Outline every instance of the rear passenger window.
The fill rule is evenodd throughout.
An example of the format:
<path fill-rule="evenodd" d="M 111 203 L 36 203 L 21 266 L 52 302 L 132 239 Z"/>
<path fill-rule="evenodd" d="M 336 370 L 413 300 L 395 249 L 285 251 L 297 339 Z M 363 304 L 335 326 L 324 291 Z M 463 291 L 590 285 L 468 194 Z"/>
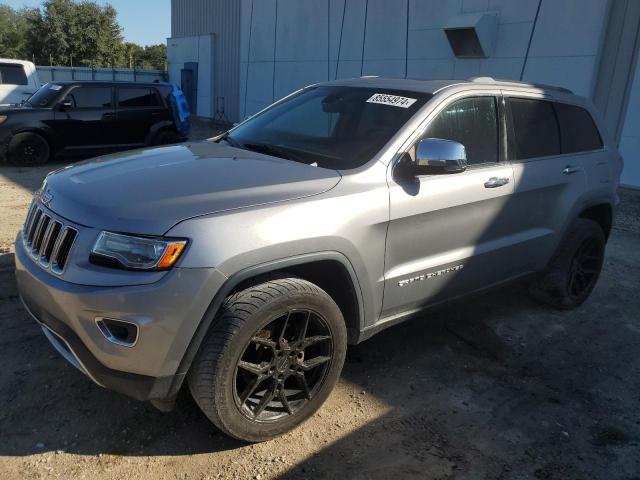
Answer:
<path fill-rule="evenodd" d="M 552 102 L 547 101 L 518 98 L 510 98 L 509 102 L 514 133 L 510 143 L 510 158 L 518 160 L 540 157 L 557 155 L 561 154 L 560 132 Z"/>
<path fill-rule="evenodd" d="M 99 109 L 110 108 L 112 105 L 111 88 L 107 87 L 77 87 L 67 94 L 66 99 L 71 100 L 74 108 L 83 109 Z"/>
<path fill-rule="evenodd" d="M 18 64 L 6 64 L 2 63 L 4 64 L 0 64 L 0 84 L 19 85 L 28 85 L 28 80 L 26 74 L 22 65 Z"/>
<path fill-rule="evenodd" d="M 488 96 L 484 97 L 465 98 L 452 103 L 441 112 L 428 127 L 423 138 L 435 138 L 455 141 L 464 145 L 467 155 L 467 161 L 469 165 L 487 163 L 493 163 L 498 161 L 498 131 L 496 98 Z"/>
<path fill-rule="evenodd" d="M 159 98 L 158 97 L 153 89 L 145 88 L 119 88 L 119 94 L 118 107 L 153 107 L 160 106 Z"/>
<path fill-rule="evenodd" d="M 573 153 L 601 149 L 603 146 L 602 140 L 594 121 L 588 111 L 583 108 L 572 105 L 560 103 L 555 103 L 556 111 L 560 125 L 562 150 L 563 153 Z"/>

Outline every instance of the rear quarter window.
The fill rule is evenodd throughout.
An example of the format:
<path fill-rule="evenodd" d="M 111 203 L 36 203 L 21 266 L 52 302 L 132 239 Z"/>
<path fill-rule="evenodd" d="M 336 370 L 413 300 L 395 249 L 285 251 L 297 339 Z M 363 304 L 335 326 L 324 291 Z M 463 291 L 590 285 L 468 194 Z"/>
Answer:
<path fill-rule="evenodd" d="M 17 85 L 28 85 L 28 81 L 27 76 L 22 65 L 16 64 L 0 63 L 0 84 Z"/>
<path fill-rule="evenodd" d="M 554 104 L 560 125 L 562 153 L 572 153 L 596 150 L 603 148 L 602 138 L 593 119 L 587 110 L 578 106 L 561 103 Z"/>
<path fill-rule="evenodd" d="M 118 107 L 123 108 L 134 108 L 157 107 L 161 106 L 160 100 L 155 89 L 149 88 L 140 88 L 134 87 L 130 88 L 124 87 L 118 88 Z"/>

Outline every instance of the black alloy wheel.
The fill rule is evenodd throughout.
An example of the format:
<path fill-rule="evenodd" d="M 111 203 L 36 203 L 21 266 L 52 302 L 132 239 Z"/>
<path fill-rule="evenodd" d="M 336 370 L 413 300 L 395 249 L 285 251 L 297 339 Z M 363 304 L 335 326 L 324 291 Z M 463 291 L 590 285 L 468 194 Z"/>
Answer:
<path fill-rule="evenodd" d="M 227 297 L 214 319 L 188 373 L 188 385 L 194 399 L 203 412 L 220 430 L 237 439 L 250 442 L 265 441 L 292 430 L 310 418 L 324 403 L 339 379 L 347 348 L 347 332 L 345 320 L 339 307 L 327 292 L 309 281 L 284 274 L 280 274 L 272 278 L 264 277 Z"/>
<path fill-rule="evenodd" d="M 9 163 L 19 166 L 32 166 L 41 165 L 47 162 L 50 156 L 50 147 L 46 140 L 41 136 L 37 134 L 28 132 L 20 133 L 13 136 L 9 143 L 8 148 L 7 156 Z"/>
<path fill-rule="evenodd" d="M 298 412 L 312 399 L 322 384 L 331 363 L 333 352 L 333 341 L 327 322 L 317 313 L 310 310 L 297 309 L 282 313 L 254 334 L 237 363 L 234 384 L 234 398 L 239 409 L 249 420 L 260 422 L 274 422 Z"/>
<path fill-rule="evenodd" d="M 582 298 L 585 293 L 592 290 L 598 278 L 602 265 L 604 252 L 601 243 L 595 237 L 588 237 L 582 243 L 576 252 L 572 260 L 567 281 L 567 290 L 570 296 L 576 299 Z"/>
<path fill-rule="evenodd" d="M 553 307 L 564 310 L 576 308 L 586 301 L 595 287 L 603 266 L 606 242 L 606 237 L 601 226 L 593 220 L 585 218 L 578 218 L 574 222 L 545 271 L 532 282 L 530 291 L 534 298 Z"/>

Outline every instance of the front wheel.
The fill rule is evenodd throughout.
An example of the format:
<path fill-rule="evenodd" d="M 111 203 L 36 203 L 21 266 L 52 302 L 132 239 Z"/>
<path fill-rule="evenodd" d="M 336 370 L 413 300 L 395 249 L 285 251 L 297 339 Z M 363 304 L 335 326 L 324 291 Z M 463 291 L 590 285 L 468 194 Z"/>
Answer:
<path fill-rule="evenodd" d="M 240 440 L 252 442 L 264 441 L 291 430 L 306 420 L 323 404 L 339 378 L 346 352 L 346 329 L 343 317 L 338 307 L 328 294 L 312 283 L 296 278 L 285 278 L 265 282 L 235 294 L 226 300 L 189 373 L 189 386 L 195 401 L 212 422 L 225 433 Z"/>
<path fill-rule="evenodd" d="M 17 133 L 12 137 L 9 143 L 7 153 L 7 159 L 9 163 L 18 166 L 36 166 L 44 164 L 50 159 L 50 148 L 48 142 L 41 136 L 35 133 L 29 132 Z"/>

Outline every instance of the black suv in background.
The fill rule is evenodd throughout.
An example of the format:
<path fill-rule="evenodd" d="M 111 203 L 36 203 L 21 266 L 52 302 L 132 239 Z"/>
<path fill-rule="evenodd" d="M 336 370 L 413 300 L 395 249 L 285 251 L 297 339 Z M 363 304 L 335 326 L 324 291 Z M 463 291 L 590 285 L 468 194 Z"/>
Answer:
<path fill-rule="evenodd" d="M 146 146 L 175 143 L 185 140 L 178 130 L 170 98 L 175 87 L 170 84 L 156 83 L 149 84 L 117 82 L 74 81 L 47 83 L 20 107 L 0 110 L 0 157 L 15 165 L 39 165 L 59 156 L 94 156 L 110 152 Z"/>

